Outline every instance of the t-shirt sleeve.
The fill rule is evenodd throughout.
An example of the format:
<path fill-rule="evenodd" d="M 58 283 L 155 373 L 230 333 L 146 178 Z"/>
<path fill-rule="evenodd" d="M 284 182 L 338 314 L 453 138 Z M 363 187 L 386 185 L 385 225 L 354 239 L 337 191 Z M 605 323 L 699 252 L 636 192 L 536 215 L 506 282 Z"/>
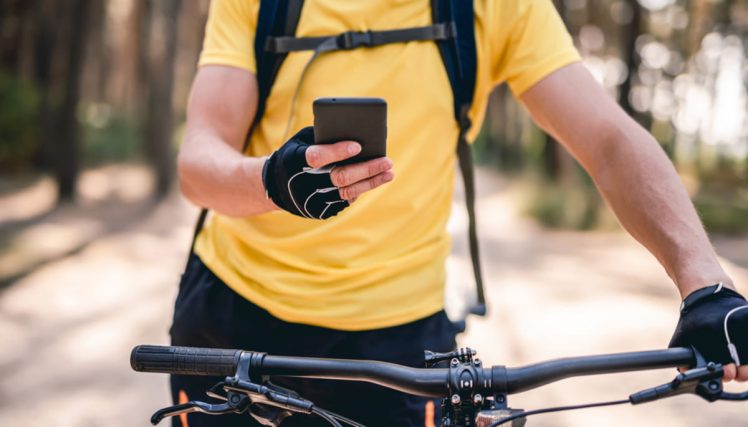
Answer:
<path fill-rule="evenodd" d="M 199 65 L 226 65 L 241 68 L 256 73 L 256 68 L 254 52 L 254 36 L 256 29 L 259 4 L 258 0 L 212 0 L 209 11 L 202 51 L 199 60 Z"/>
<path fill-rule="evenodd" d="M 580 56 L 573 43 L 572 39 L 551 0 L 519 0 L 496 2 L 506 6 L 496 9 L 499 33 L 498 51 L 494 53 L 493 76 L 495 84 L 507 82 L 515 96 L 520 95 L 547 76 L 566 65 L 580 60 Z"/>

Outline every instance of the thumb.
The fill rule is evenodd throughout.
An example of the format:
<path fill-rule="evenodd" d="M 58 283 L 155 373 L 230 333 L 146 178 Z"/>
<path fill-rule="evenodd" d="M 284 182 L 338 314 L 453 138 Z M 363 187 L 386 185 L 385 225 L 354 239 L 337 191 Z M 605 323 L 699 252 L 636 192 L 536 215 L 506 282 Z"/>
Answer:
<path fill-rule="evenodd" d="M 315 168 L 320 168 L 330 164 L 351 158 L 361 152 L 361 145 L 353 141 L 342 141 L 331 144 L 319 144 L 310 146 L 306 151 L 306 160 L 310 167 Z"/>

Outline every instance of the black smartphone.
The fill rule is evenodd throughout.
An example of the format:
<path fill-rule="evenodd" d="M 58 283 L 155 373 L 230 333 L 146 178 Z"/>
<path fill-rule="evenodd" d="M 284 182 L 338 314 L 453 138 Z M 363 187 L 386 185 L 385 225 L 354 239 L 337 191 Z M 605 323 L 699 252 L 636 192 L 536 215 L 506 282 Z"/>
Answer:
<path fill-rule="evenodd" d="M 385 100 L 380 98 L 319 98 L 313 102 L 315 144 L 327 144 L 347 140 L 355 141 L 361 144 L 362 150 L 359 154 L 338 164 L 347 164 L 365 161 L 386 156 L 387 122 L 387 105 Z"/>

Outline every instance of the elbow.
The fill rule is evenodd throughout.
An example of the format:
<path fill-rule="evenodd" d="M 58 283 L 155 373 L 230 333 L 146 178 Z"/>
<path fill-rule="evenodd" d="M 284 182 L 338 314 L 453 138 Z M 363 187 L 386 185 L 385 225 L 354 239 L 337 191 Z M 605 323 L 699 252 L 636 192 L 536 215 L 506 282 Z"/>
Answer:
<path fill-rule="evenodd" d="M 197 182 L 196 176 L 199 174 L 197 162 L 184 149 L 180 149 L 177 159 L 177 170 L 178 182 L 180 191 L 184 197 L 194 204 L 199 206 L 203 206 L 199 199 L 198 193 L 195 187 L 195 183 Z"/>
<path fill-rule="evenodd" d="M 611 164 L 617 162 L 620 156 L 620 150 L 622 146 L 629 143 L 630 139 L 626 134 L 626 132 L 614 123 L 608 123 L 600 127 L 597 132 L 598 138 L 597 144 L 598 148 L 591 153 L 588 170 L 591 176 L 595 177 L 599 177 L 603 175 L 608 171 Z"/>
<path fill-rule="evenodd" d="M 597 136 L 591 150 L 579 157 L 590 175 L 597 180 L 603 180 L 606 175 L 619 164 L 626 164 L 632 160 L 631 153 L 642 152 L 640 145 L 647 142 L 651 137 L 631 119 L 626 120 L 605 120 L 594 127 L 593 134 Z"/>
<path fill-rule="evenodd" d="M 661 145 L 656 141 L 652 135 L 634 121 L 630 119 L 621 123 L 609 123 L 604 129 L 600 131 L 596 149 L 590 154 L 588 171 L 590 175 L 603 192 L 609 192 L 620 188 L 619 182 L 623 179 L 622 176 L 637 175 L 647 176 L 657 170 L 671 169 L 672 167 Z"/>

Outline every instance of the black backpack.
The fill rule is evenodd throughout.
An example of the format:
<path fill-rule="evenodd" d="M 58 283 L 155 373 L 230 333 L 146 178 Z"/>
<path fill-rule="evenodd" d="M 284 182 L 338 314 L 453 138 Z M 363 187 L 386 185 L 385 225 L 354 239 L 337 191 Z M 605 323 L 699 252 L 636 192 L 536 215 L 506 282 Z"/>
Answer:
<path fill-rule="evenodd" d="M 454 116 L 460 128 L 457 150 L 460 167 L 464 183 L 466 204 L 469 221 L 469 244 L 477 291 L 477 302 L 469 309 L 470 313 L 483 316 L 486 312 L 476 227 L 474 174 L 471 148 L 467 141 L 467 133 L 472 126 L 468 116 L 473 100 L 476 82 L 477 62 L 473 0 L 431 0 L 433 22 L 431 26 L 383 31 L 350 32 L 322 37 L 294 37 L 305 0 L 261 0 L 254 44 L 259 95 L 257 112 L 245 142 L 243 153 L 247 149 L 252 131 L 262 119 L 267 99 L 279 70 L 288 53 L 295 51 L 314 51 L 314 55 L 307 65 L 319 55 L 328 52 L 372 47 L 393 43 L 402 43 L 418 41 L 433 41 L 437 44 L 452 87 L 454 102 Z M 193 238 L 193 246 L 207 216 L 207 209 L 203 209 L 200 214 Z M 455 323 L 464 331 L 464 320 Z"/>

